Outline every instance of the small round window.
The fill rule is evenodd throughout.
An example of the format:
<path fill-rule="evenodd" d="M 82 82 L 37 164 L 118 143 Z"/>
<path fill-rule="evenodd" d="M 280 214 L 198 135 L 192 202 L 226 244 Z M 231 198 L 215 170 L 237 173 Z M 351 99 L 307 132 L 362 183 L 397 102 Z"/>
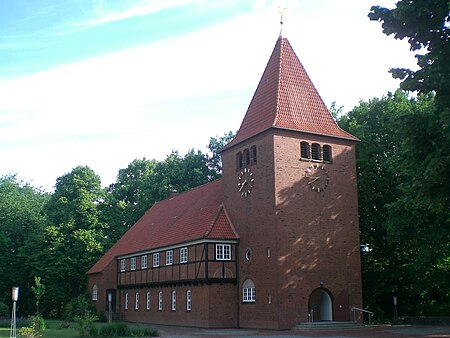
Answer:
<path fill-rule="evenodd" d="M 249 262 L 250 261 L 252 256 L 252 252 L 251 249 L 246 249 L 244 254 L 244 258 L 246 262 Z"/>

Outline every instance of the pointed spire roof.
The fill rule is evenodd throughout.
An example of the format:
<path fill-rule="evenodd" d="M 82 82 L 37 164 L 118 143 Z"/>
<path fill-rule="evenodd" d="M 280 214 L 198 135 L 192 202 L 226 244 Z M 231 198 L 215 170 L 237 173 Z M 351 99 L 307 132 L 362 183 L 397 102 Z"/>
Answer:
<path fill-rule="evenodd" d="M 354 136 L 341 129 L 334 120 L 290 44 L 287 38 L 280 36 L 277 42 L 249 106 L 239 130 L 236 136 L 224 149 L 231 147 L 270 128 L 280 128 L 353 140 L 358 140 Z"/>

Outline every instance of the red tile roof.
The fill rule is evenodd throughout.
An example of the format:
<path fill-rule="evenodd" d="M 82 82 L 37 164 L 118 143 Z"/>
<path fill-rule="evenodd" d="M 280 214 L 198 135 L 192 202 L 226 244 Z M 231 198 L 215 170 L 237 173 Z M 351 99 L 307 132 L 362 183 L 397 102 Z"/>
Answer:
<path fill-rule="evenodd" d="M 277 42 L 249 106 L 236 137 L 225 148 L 239 143 L 270 128 L 275 127 L 354 140 L 358 139 L 341 129 L 334 120 L 287 39 L 280 36 Z"/>
<path fill-rule="evenodd" d="M 152 206 L 123 236 L 88 272 L 88 274 L 101 272 L 115 257 L 164 247 L 202 239 L 238 239 L 239 237 L 229 219 L 222 203 L 223 182 L 219 179 L 157 203 Z"/>

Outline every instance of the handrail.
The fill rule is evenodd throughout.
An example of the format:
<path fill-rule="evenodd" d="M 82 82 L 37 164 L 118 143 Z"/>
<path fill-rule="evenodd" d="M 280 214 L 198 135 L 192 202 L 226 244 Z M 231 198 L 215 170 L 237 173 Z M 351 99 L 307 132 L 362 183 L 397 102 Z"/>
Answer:
<path fill-rule="evenodd" d="M 375 313 L 364 309 L 363 309 L 355 307 L 352 307 L 351 311 L 353 312 L 353 318 L 355 323 L 356 321 L 356 311 L 362 312 L 364 315 L 364 313 L 368 313 L 369 315 L 369 325 L 371 325 L 371 316 L 375 315 L 373 314 Z"/>

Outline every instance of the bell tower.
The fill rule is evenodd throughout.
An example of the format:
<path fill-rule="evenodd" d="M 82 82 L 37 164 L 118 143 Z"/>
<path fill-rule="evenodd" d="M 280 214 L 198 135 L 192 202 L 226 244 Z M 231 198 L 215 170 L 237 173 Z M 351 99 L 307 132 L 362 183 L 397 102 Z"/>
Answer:
<path fill-rule="evenodd" d="M 338 127 L 325 105 L 287 39 L 280 36 L 277 42 L 236 136 L 222 151 L 224 194 L 224 205 L 240 238 L 237 256 L 239 269 L 238 280 L 238 308 L 239 326 L 278 329 L 287 329 L 309 320 L 345 321 L 351 319 L 351 307 L 362 307 L 360 255 L 355 153 L 356 138 Z"/>

